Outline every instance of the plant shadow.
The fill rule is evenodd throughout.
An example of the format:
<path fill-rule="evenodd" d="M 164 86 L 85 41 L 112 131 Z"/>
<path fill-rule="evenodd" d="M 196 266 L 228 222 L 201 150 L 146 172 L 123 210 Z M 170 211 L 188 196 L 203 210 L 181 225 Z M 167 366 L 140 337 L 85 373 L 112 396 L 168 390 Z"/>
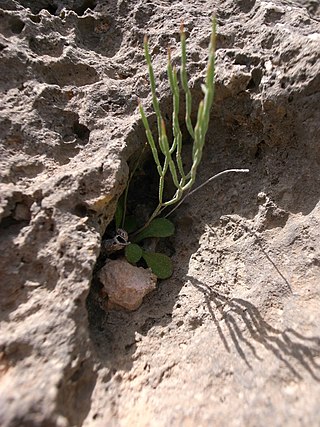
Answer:
<path fill-rule="evenodd" d="M 220 322 L 223 318 L 230 338 L 239 356 L 251 370 L 252 368 L 246 353 L 250 352 L 255 359 L 261 360 L 257 352 L 257 345 L 260 344 L 282 362 L 297 379 L 303 379 L 298 370 L 292 362 L 294 360 L 311 375 L 314 380 L 320 381 L 320 365 L 315 361 L 315 357 L 320 356 L 320 337 L 306 337 L 291 328 L 286 328 L 282 330 L 275 328 L 264 320 L 256 306 L 250 302 L 240 298 L 231 298 L 219 292 L 213 290 L 211 286 L 200 281 L 193 277 L 187 276 L 188 282 L 204 295 L 205 304 L 226 351 L 230 353 L 230 347 L 228 343 L 228 338 L 220 326 Z M 220 321 L 217 318 L 215 314 L 216 309 L 220 312 Z M 246 337 L 243 331 L 242 324 L 245 324 Z"/>

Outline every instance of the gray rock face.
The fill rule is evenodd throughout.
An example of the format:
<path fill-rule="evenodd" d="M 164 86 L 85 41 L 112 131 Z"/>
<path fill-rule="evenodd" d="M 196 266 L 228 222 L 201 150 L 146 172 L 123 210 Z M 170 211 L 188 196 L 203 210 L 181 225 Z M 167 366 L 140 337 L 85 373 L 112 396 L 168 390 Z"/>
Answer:
<path fill-rule="evenodd" d="M 28 426 L 179 426 L 183 425 L 256 426 L 319 426 L 320 361 L 320 240 L 319 236 L 320 152 L 320 33 L 318 2 L 239 0 L 176 2 L 109 1 L 3 0 L 0 6 L 0 77 L 1 101 L 0 214 L 1 249 L 0 270 L 0 425 L 5 427 Z M 143 36 L 147 32 L 155 67 L 161 106 L 166 120 L 170 120 L 172 103 L 166 76 L 166 49 L 170 43 L 173 59 L 179 65 L 179 24 L 184 21 L 188 38 L 188 68 L 192 89 L 194 118 L 200 97 L 210 31 L 210 18 L 216 12 L 218 23 L 216 96 L 198 183 L 223 169 L 248 166 L 250 175 L 226 176 L 198 192 L 173 214 L 178 231 L 173 241 L 175 271 L 172 278 L 159 284 L 159 289 L 146 298 L 140 309 L 132 313 L 102 311 L 95 294 L 101 238 L 114 215 L 116 203 L 128 180 L 127 162 L 146 140 L 136 104 L 141 99 L 155 128 L 142 45 Z M 148 183 L 145 198 L 156 193 L 156 186 Z"/>

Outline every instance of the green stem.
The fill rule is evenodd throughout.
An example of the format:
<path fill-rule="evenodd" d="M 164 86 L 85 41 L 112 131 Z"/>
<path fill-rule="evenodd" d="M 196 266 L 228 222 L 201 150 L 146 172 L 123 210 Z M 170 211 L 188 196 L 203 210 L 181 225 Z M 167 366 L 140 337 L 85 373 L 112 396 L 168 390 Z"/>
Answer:
<path fill-rule="evenodd" d="M 214 96 L 215 62 L 216 22 L 215 17 L 212 22 L 212 30 L 209 49 L 209 56 L 206 76 L 204 84 L 202 86 L 204 97 L 199 106 L 195 128 L 193 128 L 191 120 L 192 99 L 188 83 L 186 67 L 187 58 L 186 49 L 186 37 L 182 23 L 180 31 L 181 49 L 181 61 L 180 78 L 185 97 L 186 108 L 185 119 L 187 129 L 194 141 L 192 153 L 192 165 L 190 171 L 185 174 L 182 162 L 182 135 L 179 123 L 179 90 L 177 74 L 171 63 L 170 49 L 168 53 L 168 75 L 170 87 L 173 98 L 173 142 L 170 148 L 169 145 L 164 121 L 161 114 L 158 100 L 156 94 L 156 90 L 155 79 L 151 59 L 148 48 L 147 38 L 144 39 L 144 48 L 146 60 L 148 67 L 153 106 L 157 119 L 159 142 L 160 149 L 164 155 L 165 159 L 163 167 L 161 166 L 156 145 L 153 138 L 147 119 L 142 106 L 139 106 L 142 119 L 146 132 L 147 139 L 152 151 L 159 175 L 159 201 L 158 205 L 144 226 L 133 234 L 136 234 L 148 226 L 152 220 L 162 212 L 167 207 L 184 200 L 183 194 L 193 186 L 195 182 L 198 167 L 201 161 L 205 139 L 209 124 L 210 114 Z M 169 201 L 163 202 L 164 181 L 168 168 L 170 171 L 173 182 L 176 187 L 176 191 L 173 197 Z M 175 152 L 176 164 L 172 156 Z M 177 178 L 179 173 L 181 178 Z"/>
<path fill-rule="evenodd" d="M 147 119 L 143 108 L 141 104 L 139 102 L 139 109 L 143 124 L 144 125 L 147 138 L 149 144 L 152 152 L 155 163 L 156 163 L 158 172 L 160 176 L 164 173 L 163 172 L 160 162 L 157 149 L 154 141 L 152 133 L 150 129 L 149 124 Z"/>
<path fill-rule="evenodd" d="M 152 98 L 153 107 L 156 114 L 157 119 L 158 133 L 159 142 L 159 146 L 163 153 L 163 151 L 161 145 L 161 136 L 162 138 L 161 129 L 162 117 L 161 113 L 158 99 L 156 93 L 156 88 L 155 79 L 151 58 L 149 52 L 148 45 L 148 41 L 146 35 L 144 38 L 144 51 L 147 64 L 148 68 Z"/>
<path fill-rule="evenodd" d="M 176 161 L 180 175 L 182 179 L 182 185 L 185 181 L 185 175 L 183 167 L 181 155 L 182 147 L 182 134 L 179 123 L 179 111 L 180 99 L 178 82 L 176 69 L 172 67 L 171 60 L 170 48 L 168 51 L 168 76 L 171 90 L 173 98 L 173 111 L 172 115 L 173 127 L 174 140 L 171 148 L 170 149 L 170 153 L 173 153 L 176 149 Z"/>

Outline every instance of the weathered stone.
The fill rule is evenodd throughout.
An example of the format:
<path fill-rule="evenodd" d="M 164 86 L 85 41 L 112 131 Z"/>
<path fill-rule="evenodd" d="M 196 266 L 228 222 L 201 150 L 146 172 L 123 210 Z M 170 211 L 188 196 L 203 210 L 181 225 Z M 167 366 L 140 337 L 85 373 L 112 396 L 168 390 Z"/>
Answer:
<path fill-rule="evenodd" d="M 156 288 L 157 278 L 149 269 L 134 266 L 128 263 L 125 259 L 121 258 L 116 260 L 108 260 L 103 268 L 99 271 L 99 278 L 104 287 L 104 291 L 108 294 L 108 303 L 107 308 L 111 309 L 116 308 L 124 308 L 128 310 L 136 310 L 142 303 L 144 296 L 146 295 Z"/>

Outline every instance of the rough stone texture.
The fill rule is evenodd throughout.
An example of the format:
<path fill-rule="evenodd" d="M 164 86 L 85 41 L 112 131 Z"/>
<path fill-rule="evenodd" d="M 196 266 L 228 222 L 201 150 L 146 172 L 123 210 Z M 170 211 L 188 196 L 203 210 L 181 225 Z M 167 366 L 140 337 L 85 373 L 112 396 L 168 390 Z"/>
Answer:
<path fill-rule="evenodd" d="M 320 30 L 318 2 L 277 0 L 160 1 L 28 0 L 3 0 L 0 13 L 1 163 L 1 243 L 0 425 L 5 426 L 179 426 L 183 425 L 256 426 L 319 426 L 320 356 L 319 210 L 320 118 Z M 198 103 L 213 11 L 218 17 L 217 81 L 216 95 L 199 182 L 228 167 L 250 167 L 250 175 L 228 176 L 204 188 L 175 212 L 177 233 L 173 241 L 175 276 L 159 284 L 159 290 L 146 297 L 142 308 L 132 313 L 102 311 L 89 291 L 100 247 L 100 238 L 111 218 L 129 173 L 126 162 L 145 138 L 136 106 L 138 97 L 152 113 L 141 44 L 144 33 L 148 32 L 165 118 L 170 119 L 171 104 L 165 72 L 167 44 L 171 44 L 173 58 L 178 58 L 178 28 L 183 19 L 189 38 L 189 70 L 194 100 Z"/>
<path fill-rule="evenodd" d="M 114 260 L 107 260 L 104 266 L 99 271 L 98 277 L 103 286 L 103 290 L 107 295 L 107 304 L 106 309 L 123 308 L 129 310 L 135 310 L 140 307 L 145 296 L 156 288 L 157 278 L 149 269 L 134 266 L 128 263 L 126 259 L 121 258 Z"/>

